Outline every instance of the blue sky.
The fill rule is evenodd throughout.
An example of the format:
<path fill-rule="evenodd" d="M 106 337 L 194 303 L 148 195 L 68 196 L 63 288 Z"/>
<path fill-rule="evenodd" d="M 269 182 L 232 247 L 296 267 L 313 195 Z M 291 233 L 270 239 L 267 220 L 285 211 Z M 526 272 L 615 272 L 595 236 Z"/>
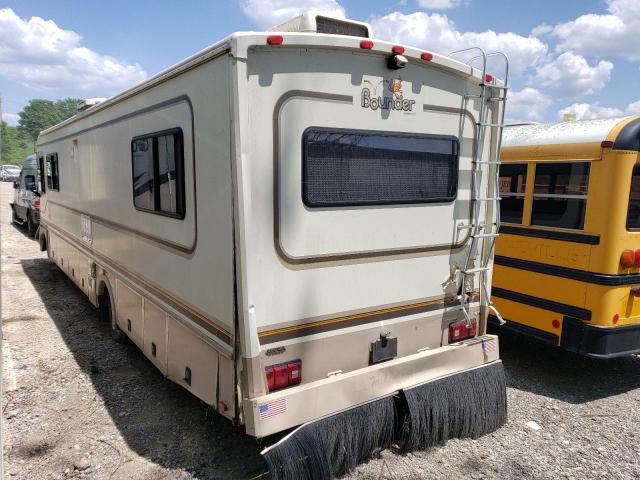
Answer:
<path fill-rule="evenodd" d="M 300 11 L 314 9 L 370 22 L 377 37 L 444 53 L 454 49 L 474 45 L 507 51 L 512 59 L 514 71 L 508 115 L 511 120 L 555 121 L 568 111 L 582 118 L 640 113 L 640 42 L 637 38 L 640 27 L 640 0 L 409 0 L 397 1 L 314 0 L 234 0 L 223 2 L 196 0 L 177 2 L 158 0 L 113 0 L 108 2 L 60 0 L 20 0 L 0 3 L 0 92 L 3 102 L 3 119 L 15 125 L 18 113 L 31 98 L 47 98 L 109 96 L 177 62 L 234 31 L 259 30 L 293 16 Z"/>

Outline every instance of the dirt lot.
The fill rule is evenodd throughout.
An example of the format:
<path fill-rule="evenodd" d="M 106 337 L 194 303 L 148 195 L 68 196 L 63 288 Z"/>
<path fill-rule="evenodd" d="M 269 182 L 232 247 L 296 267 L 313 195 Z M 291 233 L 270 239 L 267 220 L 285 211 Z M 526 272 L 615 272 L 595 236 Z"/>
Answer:
<path fill-rule="evenodd" d="M 11 184 L 1 184 L 0 191 L 2 278 L 3 386 L 3 428 L 6 479 L 84 478 L 101 479 L 236 479 L 257 477 L 265 470 L 259 452 L 262 447 L 186 392 L 169 382 L 133 347 L 116 343 L 111 339 L 108 326 L 98 322 L 94 308 L 64 275 L 38 251 L 37 244 L 10 223 Z M 478 440 L 457 440 L 437 449 L 401 456 L 389 451 L 359 468 L 349 478 L 379 479 L 382 467 L 386 478 L 474 478 L 640 478 L 640 359 L 633 357 L 603 362 L 586 359 L 510 336 L 501 338 L 501 351 L 508 377 L 509 422 L 502 430 Z M 532 420 L 542 428 L 535 430 L 525 425 Z"/>

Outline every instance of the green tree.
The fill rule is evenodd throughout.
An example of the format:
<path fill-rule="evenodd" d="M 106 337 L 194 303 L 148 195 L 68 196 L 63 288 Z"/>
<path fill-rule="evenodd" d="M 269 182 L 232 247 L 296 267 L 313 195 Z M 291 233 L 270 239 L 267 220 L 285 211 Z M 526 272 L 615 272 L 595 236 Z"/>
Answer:
<path fill-rule="evenodd" d="M 42 99 L 32 99 L 19 114 L 19 129 L 29 135 L 34 142 L 41 131 L 54 125 L 76 114 L 78 103 L 82 100 L 70 98 L 53 101 Z"/>
<path fill-rule="evenodd" d="M 25 132 L 16 127 L 9 126 L 3 121 L 0 126 L 1 143 L 0 156 L 0 163 L 5 164 L 21 164 L 28 155 L 34 153 L 34 143 L 31 137 Z"/>

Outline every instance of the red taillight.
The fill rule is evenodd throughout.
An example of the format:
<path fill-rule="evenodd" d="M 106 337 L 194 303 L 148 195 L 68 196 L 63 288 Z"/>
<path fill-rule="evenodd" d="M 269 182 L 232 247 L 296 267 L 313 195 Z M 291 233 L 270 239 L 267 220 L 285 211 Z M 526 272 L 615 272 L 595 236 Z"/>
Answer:
<path fill-rule="evenodd" d="M 393 53 L 399 55 L 403 54 L 405 50 L 405 48 L 401 46 L 393 46 L 391 50 L 392 52 Z"/>
<path fill-rule="evenodd" d="M 629 249 L 625 249 L 622 253 L 620 257 L 620 265 L 624 268 L 630 268 L 635 265 L 635 260 L 636 256 L 634 251 Z"/>
<path fill-rule="evenodd" d="M 38 210 L 40 209 L 40 205 L 41 201 L 40 197 L 36 197 L 36 199 L 34 201 L 34 209 Z"/>
<path fill-rule="evenodd" d="M 614 314 L 612 320 L 613 323 L 616 324 L 618 323 L 619 319 L 619 314 Z"/>
<path fill-rule="evenodd" d="M 634 267 L 639 268 L 640 268 L 640 249 L 636 249 L 634 253 Z"/>
<path fill-rule="evenodd" d="M 607 140 L 601 142 L 601 148 L 611 148 L 614 146 L 614 142 L 612 141 L 607 141 Z"/>
<path fill-rule="evenodd" d="M 270 392 L 276 390 L 301 383 L 302 377 L 302 364 L 301 360 L 292 361 L 271 366 L 265 368 L 268 389 Z"/>
<path fill-rule="evenodd" d="M 471 319 L 470 326 L 467 326 L 466 320 L 459 321 L 449 324 L 449 343 L 456 342 L 468 338 L 475 337 L 476 334 L 477 324 L 475 319 Z"/>
<path fill-rule="evenodd" d="M 631 288 L 631 294 L 635 297 L 640 297 L 640 287 L 635 287 Z"/>
<path fill-rule="evenodd" d="M 485 82 L 488 83 L 492 83 L 494 79 L 494 77 L 490 74 L 486 74 L 485 77 Z"/>
<path fill-rule="evenodd" d="M 267 44 L 272 45 L 281 45 L 283 42 L 283 36 L 281 35 L 269 35 L 267 38 Z"/>
<path fill-rule="evenodd" d="M 433 57 L 433 54 L 427 52 L 423 52 L 421 55 L 421 59 L 427 61 L 432 61 Z"/>
<path fill-rule="evenodd" d="M 362 40 L 360 43 L 360 48 L 367 49 L 372 49 L 374 45 L 374 44 L 372 41 L 368 40 Z"/>

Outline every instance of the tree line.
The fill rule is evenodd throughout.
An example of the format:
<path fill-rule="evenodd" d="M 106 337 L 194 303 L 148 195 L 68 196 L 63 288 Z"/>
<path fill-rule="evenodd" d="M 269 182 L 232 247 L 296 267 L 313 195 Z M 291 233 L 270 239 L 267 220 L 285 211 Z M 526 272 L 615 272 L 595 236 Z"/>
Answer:
<path fill-rule="evenodd" d="M 32 99 L 19 114 L 18 127 L 9 126 L 6 122 L 1 122 L 0 139 L 1 143 L 0 156 L 0 164 L 21 164 L 27 156 L 35 152 L 35 142 L 40 131 L 50 127 L 76 114 L 80 99 L 67 98 L 54 101 L 42 99 Z"/>

